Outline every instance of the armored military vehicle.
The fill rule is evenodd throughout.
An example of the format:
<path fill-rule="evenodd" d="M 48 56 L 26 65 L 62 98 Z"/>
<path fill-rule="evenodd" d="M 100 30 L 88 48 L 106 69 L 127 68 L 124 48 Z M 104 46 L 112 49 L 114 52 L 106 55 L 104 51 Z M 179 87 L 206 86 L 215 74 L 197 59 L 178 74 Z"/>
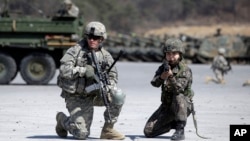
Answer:
<path fill-rule="evenodd" d="M 183 41 L 185 50 L 185 55 L 184 53 L 185 60 L 189 63 L 211 63 L 214 57 L 217 53 L 218 48 L 223 47 L 227 50 L 225 56 L 230 62 L 237 64 L 250 64 L 250 37 L 233 35 L 218 35 L 210 36 L 203 38 L 197 38 L 182 34 L 178 37 Z M 108 43 L 104 45 L 111 53 L 114 56 L 118 55 L 118 54 L 121 49 L 127 53 L 123 57 L 124 59 L 129 61 L 158 62 L 162 61 L 163 55 L 161 49 L 161 45 L 164 41 L 164 39 L 148 37 L 137 37 L 137 42 L 132 41 L 133 37 L 131 36 L 126 36 L 127 40 L 116 40 L 116 44 L 113 40 L 107 40 Z M 128 42 L 129 45 L 124 45 L 126 44 L 122 42 Z M 115 38 L 119 38 L 119 36 L 114 36 Z M 169 36 L 165 38 L 170 38 Z"/>
<path fill-rule="evenodd" d="M 0 84 L 8 84 L 14 79 L 19 71 L 24 81 L 28 84 L 35 85 L 33 84 L 39 85 L 48 84 L 55 74 L 55 70 L 59 67 L 59 61 L 67 48 L 73 45 L 82 37 L 83 25 L 83 18 L 65 17 L 56 16 L 49 18 L 45 18 L 23 17 L 13 18 L 5 13 L 0 18 Z"/>
<path fill-rule="evenodd" d="M 222 47 L 226 49 L 225 57 L 232 62 L 238 63 L 242 63 L 245 61 L 249 61 L 250 57 L 249 50 L 240 37 L 236 36 L 223 35 L 221 36 L 210 38 L 205 39 L 202 43 L 198 51 L 199 57 L 203 58 L 205 61 L 206 59 L 210 60 L 217 54 L 218 48 Z"/>
<path fill-rule="evenodd" d="M 19 72 L 24 80 L 27 84 L 34 84 L 41 85 L 48 84 L 55 74 L 55 70 L 59 67 L 60 63 L 59 61 L 67 48 L 74 45 L 82 36 L 83 27 L 83 19 L 63 16 L 53 16 L 49 18 L 42 18 L 25 16 L 12 17 L 5 11 L 1 11 L 0 22 L 0 84 L 9 84 Z M 202 39 L 190 37 L 185 35 L 180 37 L 184 42 L 185 46 L 185 58 L 193 63 L 209 63 L 217 53 L 217 49 L 220 47 L 226 47 L 226 58 L 237 63 L 250 63 L 250 37 L 243 37 L 223 35 L 218 35 Z M 115 57 L 119 54 L 120 50 L 124 50 L 126 54 L 122 56 L 121 60 L 145 62 L 158 62 L 162 61 L 163 55 L 161 46 L 168 37 L 167 36 L 162 39 L 156 36 L 142 37 L 135 35 L 129 35 L 119 34 L 115 36 L 108 35 L 108 39 L 104 43 L 105 48 Z"/>
<path fill-rule="evenodd" d="M 220 36 L 215 36 L 207 37 L 203 39 L 191 40 L 190 42 L 186 41 L 186 51 L 185 56 L 193 62 L 196 63 L 208 63 L 212 62 L 213 57 L 217 55 L 218 48 L 222 47 L 226 49 L 225 57 L 231 62 L 233 63 L 242 64 L 249 64 L 250 62 L 250 47 L 247 43 L 241 36 L 229 35 L 218 35 Z"/>
<path fill-rule="evenodd" d="M 134 61 L 141 62 L 139 61 L 148 62 L 158 62 L 162 61 L 162 59 L 163 55 L 161 50 L 161 46 L 164 40 L 159 38 L 159 37 L 152 35 L 148 37 L 144 37 L 133 34 L 129 35 L 123 34 L 120 34 L 116 35 L 109 35 L 107 40 L 104 43 L 105 48 L 110 52 L 113 57 L 114 55 L 114 57 L 118 55 L 120 50 L 125 50 L 126 54 L 122 56 L 121 60 L 123 59 L 129 61 Z"/>

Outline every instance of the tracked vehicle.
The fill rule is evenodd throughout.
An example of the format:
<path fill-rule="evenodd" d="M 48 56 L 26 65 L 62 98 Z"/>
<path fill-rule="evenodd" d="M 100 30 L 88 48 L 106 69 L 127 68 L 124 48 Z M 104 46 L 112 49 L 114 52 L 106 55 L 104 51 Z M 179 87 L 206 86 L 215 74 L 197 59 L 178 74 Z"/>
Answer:
<path fill-rule="evenodd" d="M 243 36 L 229 35 L 221 35 L 219 36 L 213 36 L 198 40 L 192 40 L 188 42 L 186 42 L 186 52 L 185 54 L 186 58 L 190 59 L 194 63 L 211 63 L 213 59 L 213 57 L 217 55 L 218 48 L 224 47 L 226 51 L 225 56 L 229 61 L 235 64 L 249 64 L 250 62 L 250 45 L 248 42 L 249 39 L 247 37 L 243 38 Z"/>

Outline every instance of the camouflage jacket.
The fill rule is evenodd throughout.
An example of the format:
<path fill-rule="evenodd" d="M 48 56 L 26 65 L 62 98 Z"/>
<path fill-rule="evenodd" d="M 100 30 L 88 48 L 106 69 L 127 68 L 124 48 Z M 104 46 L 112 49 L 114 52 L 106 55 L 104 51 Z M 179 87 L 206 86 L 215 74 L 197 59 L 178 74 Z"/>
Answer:
<path fill-rule="evenodd" d="M 162 92 L 161 96 L 161 100 L 163 103 L 167 103 L 171 102 L 174 95 L 182 94 L 187 97 L 190 98 L 194 97 L 193 96 L 193 92 L 191 88 L 192 82 L 192 72 L 190 68 L 183 62 L 180 62 L 178 65 L 171 69 L 173 73 L 173 77 L 166 80 L 162 80 L 160 77 L 160 76 L 163 71 L 163 65 L 160 66 L 156 72 L 154 77 L 151 83 L 154 87 L 160 87 L 161 85 Z"/>
<path fill-rule="evenodd" d="M 222 72 L 226 72 L 229 71 L 230 67 L 228 62 L 227 61 L 224 56 L 220 55 L 216 56 L 215 56 L 213 60 L 211 68 L 214 70 L 217 70 L 215 69 L 222 71 Z"/>
<path fill-rule="evenodd" d="M 80 72 L 76 72 L 73 70 L 77 67 L 81 67 L 86 70 L 86 65 L 90 65 L 95 68 L 95 65 L 93 64 L 93 60 L 91 56 L 91 51 L 88 47 L 86 42 L 83 40 L 79 42 L 79 43 L 72 47 L 67 50 L 64 56 L 60 59 L 61 65 L 59 70 L 60 72 L 58 78 L 58 85 L 65 91 L 69 93 L 77 93 L 79 94 L 84 93 L 85 86 L 92 85 L 90 84 L 94 82 L 93 81 L 87 80 L 83 74 L 82 78 L 79 73 Z M 100 65 L 105 66 L 107 66 L 101 71 L 106 71 L 111 65 L 114 61 L 110 53 L 107 51 L 102 47 L 99 51 L 96 52 L 97 60 Z M 108 74 L 109 78 L 111 84 L 115 84 L 117 83 L 118 75 L 116 67 L 114 66 Z"/>

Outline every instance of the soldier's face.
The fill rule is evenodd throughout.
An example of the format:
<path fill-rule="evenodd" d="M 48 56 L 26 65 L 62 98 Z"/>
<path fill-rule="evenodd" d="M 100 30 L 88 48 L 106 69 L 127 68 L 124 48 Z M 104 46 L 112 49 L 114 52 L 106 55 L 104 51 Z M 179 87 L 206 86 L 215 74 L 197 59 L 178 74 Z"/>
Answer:
<path fill-rule="evenodd" d="M 69 3 L 66 4 L 65 2 L 65 6 L 67 10 L 71 9 L 72 5 L 73 4 L 67 4 Z"/>
<path fill-rule="evenodd" d="M 90 49 L 94 49 L 94 50 L 98 49 L 99 46 L 102 41 L 102 38 L 99 36 L 98 36 L 91 35 L 87 36 L 87 41 L 90 48 Z"/>
<path fill-rule="evenodd" d="M 170 65 L 174 65 L 178 63 L 180 59 L 180 53 L 178 52 L 166 52 L 166 59 L 169 63 Z"/>

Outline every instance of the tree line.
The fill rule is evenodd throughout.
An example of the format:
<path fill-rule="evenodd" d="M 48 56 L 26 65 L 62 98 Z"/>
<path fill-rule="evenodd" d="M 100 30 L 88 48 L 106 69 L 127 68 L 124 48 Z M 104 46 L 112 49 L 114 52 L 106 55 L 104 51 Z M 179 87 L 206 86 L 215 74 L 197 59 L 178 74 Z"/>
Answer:
<path fill-rule="evenodd" d="M 250 0 L 71 0 L 80 8 L 80 14 L 85 20 L 87 22 L 94 20 L 100 21 L 104 23 L 109 31 L 113 31 L 121 33 L 129 33 L 138 31 L 142 32 L 151 28 L 155 28 L 170 24 L 183 23 L 192 25 L 207 24 L 213 24 L 222 22 L 227 23 L 249 23 L 250 21 L 249 15 L 250 11 Z M 12 12 L 28 15 L 50 17 L 59 9 L 62 4 L 63 0 L 8 0 L 9 4 L 8 5 L 9 11 Z M 0 0 L 0 11 L 3 9 L 4 3 L 7 0 Z"/>

